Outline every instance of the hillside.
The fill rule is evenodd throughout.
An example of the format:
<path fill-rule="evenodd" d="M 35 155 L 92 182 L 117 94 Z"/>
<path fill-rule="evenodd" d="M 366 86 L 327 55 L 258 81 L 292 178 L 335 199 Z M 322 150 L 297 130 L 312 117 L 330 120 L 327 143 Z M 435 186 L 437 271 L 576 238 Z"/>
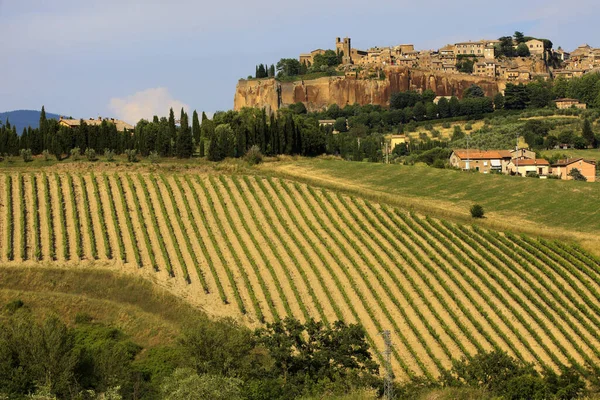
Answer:
<path fill-rule="evenodd" d="M 30 127 L 34 128 L 38 128 L 39 124 L 40 112 L 39 110 L 17 110 L 13 111 L 5 112 L 0 112 L 0 122 L 6 123 L 7 118 L 12 125 L 16 126 L 17 132 L 20 136 L 24 128 Z M 58 120 L 60 116 L 58 114 L 46 113 L 47 119 L 56 119 Z"/>
<path fill-rule="evenodd" d="M 487 227 L 500 230 L 515 230 L 533 235 L 577 242 L 600 256 L 600 215 L 597 211 L 597 200 L 600 196 L 600 186 L 594 183 L 552 180 L 517 179 L 503 175 L 468 174 L 459 171 L 419 166 L 389 165 L 374 163 L 347 162 L 335 159 L 302 159 L 289 162 L 264 164 L 263 170 L 267 173 L 302 181 L 307 183 L 362 196 L 380 202 L 460 222 L 471 222 L 469 208 L 474 203 L 480 203 L 486 210 L 486 219 L 480 222 Z"/>
<path fill-rule="evenodd" d="M 58 266 L 62 268 L 106 268 L 144 277 L 214 316 L 232 316 L 252 326 L 290 316 L 303 320 L 314 318 L 330 322 L 340 319 L 364 324 L 378 361 L 382 361 L 383 342 L 379 332 L 387 328 L 394 332 L 393 365 L 399 380 L 415 376 L 435 376 L 455 358 L 491 349 L 504 349 L 517 358 L 555 369 L 564 364 L 582 365 L 600 361 L 600 303 L 600 261 L 579 248 L 559 242 L 519 236 L 490 229 L 465 226 L 404 211 L 363 199 L 286 180 L 249 175 L 172 173 L 75 173 L 49 171 L 0 174 L 0 233 L 0 261 L 7 266 Z"/>

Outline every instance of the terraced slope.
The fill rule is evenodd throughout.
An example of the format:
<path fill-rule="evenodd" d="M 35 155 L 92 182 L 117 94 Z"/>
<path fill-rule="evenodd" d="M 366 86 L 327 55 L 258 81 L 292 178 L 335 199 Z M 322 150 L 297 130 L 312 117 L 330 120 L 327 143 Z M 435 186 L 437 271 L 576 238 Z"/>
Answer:
<path fill-rule="evenodd" d="M 391 208 L 288 181 L 223 175 L 63 174 L 16 174 L 0 177 L 0 256 L 3 264 L 53 263 L 57 265 L 107 265 L 145 276 L 213 314 L 235 316 L 253 325 L 290 316 L 301 319 L 315 318 L 330 322 L 340 319 L 364 324 L 378 360 L 384 343 L 379 333 L 387 328 L 394 333 L 393 365 L 399 380 L 421 375 L 434 376 L 450 365 L 451 359 L 485 350 L 502 349 L 520 359 L 556 369 L 562 364 L 579 366 L 600 361 L 600 262 L 580 249 L 558 243 L 473 228 L 406 213 Z"/>

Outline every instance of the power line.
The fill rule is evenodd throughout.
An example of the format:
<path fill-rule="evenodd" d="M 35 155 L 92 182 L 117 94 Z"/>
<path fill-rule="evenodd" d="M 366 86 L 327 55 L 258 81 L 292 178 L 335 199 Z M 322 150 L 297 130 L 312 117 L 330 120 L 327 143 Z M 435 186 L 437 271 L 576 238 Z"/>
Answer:
<path fill-rule="evenodd" d="M 383 337 L 385 345 L 384 355 L 385 359 L 384 395 L 384 399 L 388 400 L 392 400 L 395 398 L 394 391 L 394 375 L 392 370 L 391 359 L 392 349 L 393 345 L 391 339 L 391 335 L 389 330 L 386 330 L 380 333 Z"/>

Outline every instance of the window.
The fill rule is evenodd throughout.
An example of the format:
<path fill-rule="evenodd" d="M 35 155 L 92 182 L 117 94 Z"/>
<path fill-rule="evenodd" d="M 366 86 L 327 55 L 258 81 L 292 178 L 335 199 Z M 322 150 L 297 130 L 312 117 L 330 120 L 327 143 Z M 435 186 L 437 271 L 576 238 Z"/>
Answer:
<path fill-rule="evenodd" d="M 484 166 L 488 166 L 488 162 L 486 161 L 484 161 Z"/>

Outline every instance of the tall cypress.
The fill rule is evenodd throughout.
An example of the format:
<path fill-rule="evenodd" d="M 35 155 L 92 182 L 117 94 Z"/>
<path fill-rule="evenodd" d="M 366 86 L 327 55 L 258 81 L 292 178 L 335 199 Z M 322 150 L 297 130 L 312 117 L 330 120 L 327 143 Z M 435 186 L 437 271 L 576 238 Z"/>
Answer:
<path fill-rule="evenodd" d="M 46 116 L 45 108 L 43 105 L 40 113 L 39 126 L 40 134 L 42 142 L 42 148 L 43 146 L 45 150 L 49 147 L 48 132 L 48 122 Z"/>
<path fill-rule="evenodd" d="M 177 157 L 182 158 L 187 158 L 191 157 L 192 153 L 192 137 L 188 121 L 188 116 L 182 107 L 180 117 L 180 127 L 179 131 L 177 135 L 176 147 Z"/>
<path fill-rule="evenodd" d="M 198 113 L 195 109 L 193 113 L 192 126 L 192 135 L 194 143 L 196 147 L 196 148 L 200 145 L 201 135 L 201 131 Z"/>
<path fill-rule="evenodd" d="M 168 146 L 169 149 L 167 152 L 171 155 L 173 154 L 173 150 L 172 147 L 176 140 L 177 131 L 176 129 L 174 113 L 172 108 L 170 108 L 168 123 L 168 127 L 167 131 L 168 135 L 167 141 L 168 139 L 168 145 L 165 142 L 165 148 Z"/>

